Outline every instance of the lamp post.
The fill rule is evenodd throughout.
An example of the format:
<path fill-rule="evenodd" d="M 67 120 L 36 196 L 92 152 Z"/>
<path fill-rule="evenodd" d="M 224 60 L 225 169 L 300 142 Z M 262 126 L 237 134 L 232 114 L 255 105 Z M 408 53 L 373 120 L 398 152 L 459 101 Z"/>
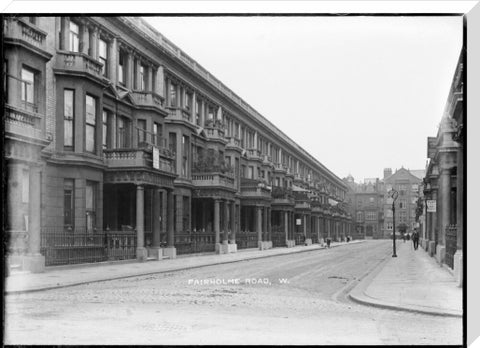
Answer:
<path fill-rule="evenodd" d="M 395 222 L 395 202 L 398 197 L 398 192 L 394 189 L 392 188 L 389 192 L 389 196 L 392 200 L 392 204 L 393 222 L 393 252 L 392 257 L 397 257 L 396 252 L 396 241 Z"/>

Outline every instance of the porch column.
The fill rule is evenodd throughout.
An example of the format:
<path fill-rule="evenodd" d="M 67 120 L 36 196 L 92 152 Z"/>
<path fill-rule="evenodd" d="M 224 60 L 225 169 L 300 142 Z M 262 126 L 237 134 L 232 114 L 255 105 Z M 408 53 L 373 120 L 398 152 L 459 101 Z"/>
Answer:
<path fill-rule="evenodd" d="M 317 243 L 320 243 L 321 238 L 320 227 L 321 219 L 319 215 L 317 218 L 316 226 L 317 228 Z"/>
<path fill-rule="evenodd" d="M 257 207 L 257 212 L 256 216 L 258 240 L 259 246 L 262 241 L 262 207 Z"/>
<path fill-rule="evenodd" d="M 268 225 L 267 223 L 268 215 L 267 207 L 263 207 L 262 217 L 263 227 L 263 231 L 262 231 L 265 238 L 261 240 L 263 240 L 267 241 L 268 239 L 268 229 L 267 231 Z"/>
<path fill-rule="evenodd" d="M 136 185 L 136 219 L 137 241 L 137 260 L 141 261 L 145 261 L 147 257 L 147 253 L 144 247 L 144 187 L 141 185 Z"/>
<path fill-rule="evenodd" d="M 161 230 L 163 233 L 167 232 L 168 229 L 167 224 L 168 219 L 167 214 L 167 190 L 162 190 L 161 193 L 161 218 L 162 216 L 161 223 Z"/>
<path fill-rule="evenodd" d="M 29 172 L 29 195 L 28 230 L 28 254 L 24 259 L 24 269 L 34 273 L 44 272 L 45 268 L 45 257 L 40 254 L 40 246 L 41 240 L 40 236 L 41 230 L 41 171 L 40 167 L 31 166 Z"/>
<path fill-rule="evenodd" d="M 305 214 L 303 214 L 303 233 L 306 240 L 307 237 L 307 215 Z"/>
<path fill-rule="evenodd" d="M 220 243 L 220 201 L 217 199 L 215 199 L 214 202 L 214 225 L 215 239 L 215 243 L 218 244 Z"/>
<path fill-rule="evenodd" d="M 272 241 L 272 230 L 271 226 L 272 224 L 271 222 L 272 218 L 271 214 L 272 214 L 271 208 L 267 208 L 268 216 L 267 222 L 268 230 L 268 241 Z"/>
<path fill-rule="evenodd" d="M 289 221 L 288 216 L 288 212 L 285 211 L 283 215 L 283 222 L 285 234 L 285 238 L 286 244 L 289 239 L 289 230 L 288 225 Z"/>
<path fill-rule="evenodd" d="M 445 245 L 445 229 L 450 225 L 451 207 L 451 169 L 443 169 L 440 175 L 441 201 L 441 222 L 439 234 L 439 244 Z"/>
<path fill-rule="evenodd" d="M 223 206 L 224 221 L 223 225 L 223 233 L 222 244 L 228 244 L 228 240 L 229 220 L 229 205 L 227 201 L 224 201 Z"/>
<path fill-rule="evenodd" d="M 230 213 L 231 231 L 231 235 L 230 242 L 231 244 L 235 244 L 236 242 L 236 215 L 235 217 L 236 206 L 234 202 L 233 201 L 230 205 Z"/>
<path fill-rule="evenodd" d="M 158 189 L 154 189 L 153 192 L 153 232 L 152 230 L 153 236 L 153 242 L 152 246 L 159 249 L 160 245 L 161 221 L 162 217 L 160 199 L 160 192 Z"/>
<path fill-rule="evenodd" d="M 174 198 L 173 191 L 168 189 L 167 194 L 167 208 L 168 212 L 167 223 L 167 234 L 168 232 L 167 245 L 169 247 L 174 247 Z"/>

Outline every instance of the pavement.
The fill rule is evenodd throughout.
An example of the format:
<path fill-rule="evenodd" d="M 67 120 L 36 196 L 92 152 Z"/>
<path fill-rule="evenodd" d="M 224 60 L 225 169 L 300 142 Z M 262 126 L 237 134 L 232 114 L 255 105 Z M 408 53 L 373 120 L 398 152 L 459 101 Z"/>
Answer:
<path fill-rule="evenodd" d="M 349 297 L 356 302 L 366 305 L 443 316 L 463 317 L 462 288 L 457 286 L 453 274 L 441 266 L 420 247 L 415 252 L 411 242 L 398 242 L 397 247 L 397 258 L 388 257 L 354 287 L 350 292 Z M 183 255 L 173 259 L 143 262 L 131 260 L 127 262 L 106 262 L 89 264 L 48 267 L 45 273 L 13 273 L 5 279 L 5 294 L 17 294 L 72 286 L 89 283 L 184 270 L 208 266 L 310 251 L 325 249 L 325 247 L 318 244 L 307 246 L 297 246 L 290 248 L 276 248 L 267 250 L 249 249 L 240 250 L 236 253 L 219 255 L 211 253 L 199 255 Z M 347 242 L 332 243 L 331 247 L 346 247 L 350 244 L 366 242 L 363 240 Z"/>
<path fill-rule="evenodd" d="M 4 294 L 14 294 L 68 287 L 77 285 L 118 279 L 184 270 L 214 265 L 230 263 L 301 252 L 306 252 L 326 248 L 318 244 L 313 244 L 308 246 L 300 245 L 290 248 L 275 248 L 266 250 L 250 249 L 241 249 L 236 253 L 224 254 L 220 255 L 212 253 L 189 255 L 181 255 L 174 259 L 169 259 L 141 262 L 135 260 L 103 262 L 86 264 L 48 267 L 44 273 L 13 272 L 5 279 Z M 365 242 L 362 239 L 348 242 L 335 242 L 331 243 L 332 248 Z"/>
<path fill-rule="evenodd" d="M 412 242 L 401 242 L 397 243 L 397 258 L 389 257 L 359 283 L 349 294 L 350 298 L 359 303 L 378 307 L 415 312 L 434 315 L 458 317 L 463 316 L 462 288 L 458 286 L 452 273 L 444 267 L 440 266 L 435 259 L 431 257 L 420 247 L 415 251 Z"/>

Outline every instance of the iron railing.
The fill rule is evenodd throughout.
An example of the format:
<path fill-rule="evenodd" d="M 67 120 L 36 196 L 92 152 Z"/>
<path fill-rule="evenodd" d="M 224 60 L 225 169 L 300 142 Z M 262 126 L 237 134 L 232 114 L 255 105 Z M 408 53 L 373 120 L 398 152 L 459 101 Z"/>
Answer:
<path fill-rule="evenodd" d="M 197 232 L 195 233 L 180 233 L 175 235 L 175 240 L 174 244 L 178 255 L 196 253 L 211 252 L 215 252 L 215 233 L 209 233 Z"/>
<path fill-rule="evenodd" d="M 240 231 L 236 236 L 237 249 L 256 248 L 258 247 L 258 232 Z"/>
<path fill-rule="evenodd" d="M 44 228 L 41 232 L 41 254 L 45 256 L 45 266 L 99 262 L 109 260 L 135 259 L 136 255 L 136 231 L 112 231 L 77 229 L 74 230 L 50 228 Z"/>

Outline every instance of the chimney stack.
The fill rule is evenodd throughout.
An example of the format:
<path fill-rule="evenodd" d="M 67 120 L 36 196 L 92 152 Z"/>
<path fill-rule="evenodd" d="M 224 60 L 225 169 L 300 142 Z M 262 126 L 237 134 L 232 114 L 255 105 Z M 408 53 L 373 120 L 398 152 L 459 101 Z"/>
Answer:
<path fill-rule="evenodd" d="M 384 171 L 384 179 L 390 176 L 391 174 L 392 176 L 392 169 L 390 168 L 385 168 Z"/>

